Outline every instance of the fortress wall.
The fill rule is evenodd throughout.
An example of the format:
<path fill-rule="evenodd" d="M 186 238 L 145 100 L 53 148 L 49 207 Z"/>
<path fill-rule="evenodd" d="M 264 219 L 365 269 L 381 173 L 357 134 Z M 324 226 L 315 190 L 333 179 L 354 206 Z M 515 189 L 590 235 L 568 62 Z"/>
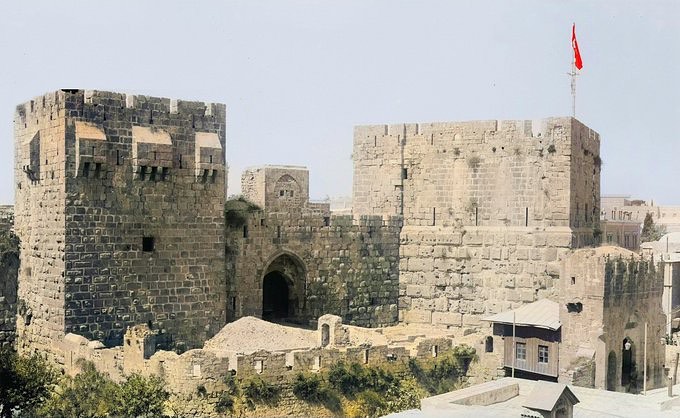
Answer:
<path fill-rule="evenodd" d="M 227 278 L 230 298 L 228 307 L 231 319 L 249 315 L 261 317 L 262 313 L 263 293 L 263 279 L 269 267 L 279 256 L 287 254 L 298 260 L 303 267 L 301 274 L 291 274 L 295 287 L 302 290 L 296 313 L 299 318 L 313 319 L 323 314 L 332 313 L 341 316 L 346 323 L 364 326 L 381 326 L 394 324 L 397 320 L 397 300 L 399 284 L 398 266 L 400 218 L 366 217 L 354 223 L 350 217 L 333 217 L 311 211 L 269 212 L 265 210 L 248 214 L 247 221 L 248 237 L 243 237 L 243 225 L 227 226 Z"/>
<path fill-rule="evenodd" d="M 30 349 L 50 352 L 54 342 L 64 335 L 64 323 L 65 301 L 64 295 L 65 237 L 65 205 L 66 149 L 64 141 L 66 126 L 65 92 L 59 91 L 32 100 L 16 107 L 14 119 L 15 151 L 15 231 L 20 240 L 20 267 L 18 276 L 17 325 L 18 349 L 23 352 Z"/>
<path fill-rule="evenodd" d="M 599 224 L 599 135 L 572 118 L 550 118 L 536 121 L 487 121 L 364 126 L 355 128 L 354 147 L 354 216 L 403 214 L 404 224 L 400 237 L 399 296 L 400 320 L 448 325 L 476 324 L 482 316 L 517 307 L 525 303 L 557 294 L 554 281 L 559 277 L 559 261 L 570 249 L 592 244 Z"/>

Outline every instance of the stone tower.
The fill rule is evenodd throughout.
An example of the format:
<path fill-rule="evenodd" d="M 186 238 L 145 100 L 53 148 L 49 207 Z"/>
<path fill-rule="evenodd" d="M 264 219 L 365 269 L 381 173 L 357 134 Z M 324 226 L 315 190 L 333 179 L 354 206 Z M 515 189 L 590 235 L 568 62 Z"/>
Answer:
<path fill-rule="evenodd" d="M 60 90 L 37 98 L 17 107 L 15 117 L 16 234 L 21 238 L 21 266 L 19 276 L 18 337 L 20 349 L 49 349 L 66 333 L 74 333 L 112 345 L 121 343 L 126 327 L 142 323 L 159 332 L 159 341 L 180 348 L 197 346 L 219 329 L 225 320 L 224 238 L 225 162 L 225 105 L 85 90 Z"/>
<path fill-rule="evenodd" d="M 355 217 L 370 215 L 403 215 L 403 226 L 400 236 L 400 318 L 408 322 L 429 322 L 447 325 L 477 324 L 482 315 L 495 313 L 556 294 L 554 282 L 559 276 L 558 259 L 570 249 L 590 245 L 596 241 L 599 229 L 600 161 L 598 134 L 573 118 L 550 118 L 541 120 L 486 121 L 364 126 L 354 128 L 354 147 L 353 213 Z"/>

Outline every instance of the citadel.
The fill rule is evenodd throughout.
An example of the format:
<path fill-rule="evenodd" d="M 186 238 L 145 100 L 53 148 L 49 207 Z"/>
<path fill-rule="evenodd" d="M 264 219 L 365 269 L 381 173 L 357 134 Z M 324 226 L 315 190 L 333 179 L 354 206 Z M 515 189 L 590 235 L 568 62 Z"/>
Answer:
<path fill-rule="evenodd" d="M 318 370 L 341 359 L 371 363 L 436 356 L 462 341 L 475 347 L 481 358 L 474 377 L 480 382 L 517 372 L 519 376 L 623 392 L 632 378 L 649 389 L 664 385 L 666 318 L 662 309 L 665 270 L 655 260 L 619 247 L 600 246 L 600 136 L 571 116 L 534 120 L 504 120 L 360 126 L 354 128 L 352 214 L 334 215 L 328 203 L 309 201 L 309 170 L 295 166 L 261 166 L 241 174 L 242 197 L 226 200 L 226 112 L 225 105 L 88 90 L 57 90 L 18 106 L 15 115 L 15 189 L 14 230 L 20 241 L 20 257 L 2 290 L 0 339 L 24 352 L 41 351 L 69 372 L 78 357 L 89 359 L 115 377 L 135 372 L 164 375 L 172 390 L 191 392 L 200 384 L 214 390 L 225 373 L 256 374 L 280 382 L 300 370 Z M 298 334 L 286 344 L 248 348 L 229 331 L 248 320 L 254 334 L 283 332 L 258 319 L 292 325 Z M 518 345 L 527 351 L 518 358 Z"/>

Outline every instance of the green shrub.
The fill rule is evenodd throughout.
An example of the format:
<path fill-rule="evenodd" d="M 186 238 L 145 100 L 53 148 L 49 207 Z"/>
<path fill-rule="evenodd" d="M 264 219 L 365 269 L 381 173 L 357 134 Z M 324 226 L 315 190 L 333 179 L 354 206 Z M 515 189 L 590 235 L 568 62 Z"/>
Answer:
<path fill-rule="evenodd" d="M 308 375 L 298 374 L 293 384 L 292 390 L 294 395 L 298 398 L 307 402 L 313 403 L 317 403 L 321 402 L 323 389 L 321 387 L 321 381 L 317 375 Z"/>
<path fill-rule="evenodd" d="M 67 377 L 60 385 L 60 391 L 54 394 L 41 410 L 41 416 L 56 418 L 68 418 L 72 417 L 85 418 L 105 418 L 116 412 L 116 401 L 118 397 L 119 386 L 107 376 L 99 372 L 91 362 L 81 362 L 81 373 L 73 377 Z"/>
<path fill-rule="evenodd" d="M 243 393 L 248 404 L 253 407 L 257 404 L 263 404 L 271 406 L 275 406 L 279 401 L 281 389 L 265 381 L 258 377 L 251 380 L 243 385 Z"/>
<path fill-rule="evenodd" d="M 227 412 L 232 414 L 236 411 L 237 402 L 240 402 L 241 391 L 238 383 L 232 374 L 228 374 L 225 378 L 225 384 L 227 389 L 218 394 L 218 400 L 215 407 L 216 412 L 221 414 Z"/>
<path fill-rule="evenodd" d="M 227 412 L 232 413 L 234 412 L 234 408 L 235 402 L 234 397 L 227 392 L 221 392 L 219 395 L 218 400 L 215 407 L 216 412 L 222 414 Z"/>
<path fill-rule="evenodd" d="M 298 374 L 293 384 L 292 392 L 298 398 L 306 402 L 313 404 L 320 404 L 332 411 L 337 412 L 342 410 L 342 406 L 341 401 L 336 391 L 329 387 L 315 374 L 306 375 L 304 374 Z"/>
<path fill-rule="evenodd" d="M 12 416 L 12 410 L 18 409 L 29 415 L 49 397 L 51 387 L 56 381 L 57 377 L 55 372 L 44 359 L 35 354 L 31 356 L 21 356 L 9 348 L 1 348 L 0 353 L 0 416 L 8 418 Z"/>
<path fill-rule="evenodd" d="M 461 345 L 453 348 L 452 352 L 427 361 L 419 361 L 415 359 L 409 359 L 408 368 L 411 374 L 422 388 L 431 395 L 439 394 L 453 390 L 459 386 L 461 377 L 464 376 L 471 361 L 473 361 L 477 358 L 475 349 L 466 345 Z"/>
<path fill-rule="evenodd" d="M 169 397 L 169 393 L 165 390 L 163 380 L 155 376 L 149 377 L 145 377 L 138 374 L 132 374 L 127 380 L 120 385 L 119 394 L 115 411 L 115 415 L 127 417 L 156 417 L 162 414 L 164 405 Z"/>

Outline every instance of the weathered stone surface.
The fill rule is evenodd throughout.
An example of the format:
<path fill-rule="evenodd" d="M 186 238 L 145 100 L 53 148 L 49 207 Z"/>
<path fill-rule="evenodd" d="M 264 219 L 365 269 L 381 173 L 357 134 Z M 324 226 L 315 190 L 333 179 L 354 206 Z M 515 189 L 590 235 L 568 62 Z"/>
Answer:
<path fill-rule="evenodd" d="M 242 176 L 243 197 L 251 203 L 235 200 L 227 203 L 227 226 L 226 230 L 227 256 L 228 313 L 230 320 L 246 316 L 266 316 L 272 314 L 264 303 L 267 298 L 264 282 L 270 274 L 284 276 L 288 295 L 270 295 L 285 305 L 286 312 L 277 315 L 305 323 L 327 313 L 337 314 L 350 324 L 366 326 L 381 326 L 395 324 L 398 319 L 397 304 L 399 292 L 399 233 L 401 225 L 401 217 L 364 217 L 355 220 L 350 216 L 331 216 L 328 203 L 310 202 L 308 195 L 309 173 L 304 167 L 282 166 L 267 166 L 247 170 Z M 417 296 L 422 293 L 431 294 L 430 286 L 415 287 L 404 290 Z"/>
<path fill-rule="evenodd" d="M 145 322 L 164 331 L 164 336 L 181 348 L 199 345 L 223 324 L 225 316 L 223 205 L 225 193 L 225 105 L 176 101 L 177 112 L 171 112 L 169 99 L 141 96 L 133 97 L 115 93 L 75 90 L 61 90 L 35 99 L 17 107 L 15 118 L 16 233 L 21 239 L 21 268 L 19 273 L 20 347 L 48 349 L 65 334 L 71 332 L 112 344 L 120 343 L 127 326 Z"/>
<path fill-rule="evenodd" d="M 440 298 L 478 302 L 473 310 L 466 304 L 466 317 L 479 316 L 493 312 L 506 301 L 530 302 L 538 298 L 556 296 L 551 277 L 556 277 L 554 263 L 569 250 L 594 243 L 593 232 L 599 221 L 599 135 L 573 118 L 552 118 L 539 121 L 488 121 L 362 126 L 354 128 L 354 165 L 353 213 L 356 218 L 368 215 L 403 215 L 404 223 L 400 236 L 401 260 L 399 265 L 400 307 L 405 311 L 431 306 L 434 311 L 441 310 Z M 456 281 L 447 282 L 442 274 L 419 274 L 431 272 L 459 273 L 463 287 L 452 292 L 446 288 Z M 423 298 L 430 298 L 437 303 L 427 304 Z"/>

